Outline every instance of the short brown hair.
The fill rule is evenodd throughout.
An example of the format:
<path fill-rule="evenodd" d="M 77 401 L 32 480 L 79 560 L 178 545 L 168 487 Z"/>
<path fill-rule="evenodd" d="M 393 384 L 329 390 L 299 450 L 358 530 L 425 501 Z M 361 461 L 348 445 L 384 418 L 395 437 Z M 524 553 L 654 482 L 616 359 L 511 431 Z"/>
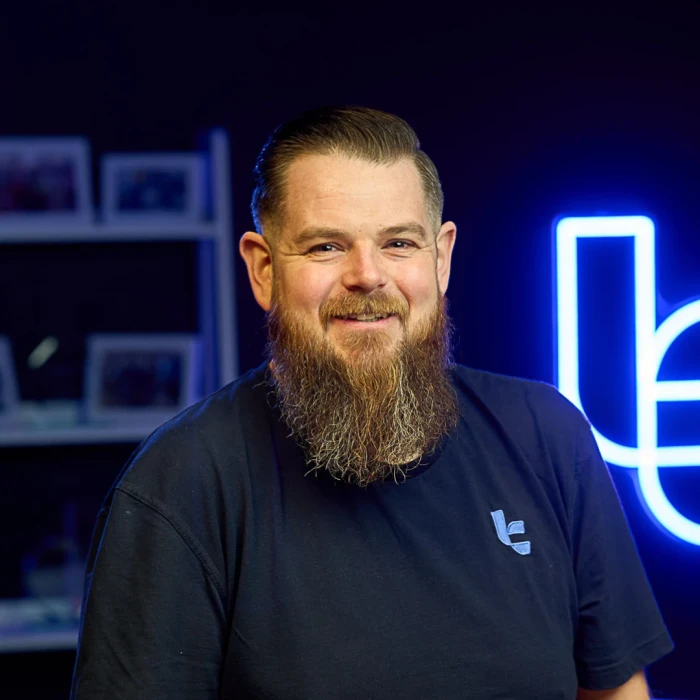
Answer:
<path fill-rule="evenodd" d="M 443 206 L 443 192 L 435 165 L 422 150 L 416 134 L 406 121 L 394 115 L 365 107 L 344 106 L 340 107 L 321 107 L 304 112 L 296 118 L 277 127 L 273 132 L 258 156 L 254 170 L 255 186 L 251 206 L 252 215 L 258 232 L 262 233 L 265 226 L 275 229 L 280 220 L 285 198 L 284 186 L 286 173 L 293 160 L 304 155 L 342 155 L 378 164 L 390 165 L 404 158 L 411 159 L 415 164 L 422 182 L 427 210 L 436 234 L 440 226 Z"/>

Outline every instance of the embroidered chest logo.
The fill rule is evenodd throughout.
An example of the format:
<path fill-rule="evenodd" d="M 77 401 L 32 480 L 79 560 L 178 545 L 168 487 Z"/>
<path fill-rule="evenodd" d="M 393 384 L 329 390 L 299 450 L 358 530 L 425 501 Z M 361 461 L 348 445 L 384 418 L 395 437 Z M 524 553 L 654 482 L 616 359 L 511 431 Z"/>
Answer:
<path fill-rule="evenodd" d="M 509 546 L 521 555 L 529 555 L 531 552 L 531 545 L 530 541 L 519 542 L 513 543 L 509 536 L 514 535 L 525 534 L 525 528 L 523 520 L 513 521 L 507 524 L 503 510 L 498 510 L 491 513 L 499 540 L 504 544 Z"/>

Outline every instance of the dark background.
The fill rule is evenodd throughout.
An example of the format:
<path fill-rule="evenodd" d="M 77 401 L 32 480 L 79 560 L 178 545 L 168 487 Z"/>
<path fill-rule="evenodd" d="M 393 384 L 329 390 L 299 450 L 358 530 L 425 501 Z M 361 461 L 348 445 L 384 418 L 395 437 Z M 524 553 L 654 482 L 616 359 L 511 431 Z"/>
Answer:
<path fill-rule="evenodd" d="M 449 11 L 436 4 L 336 11 L 287 8 L 233 9 L 202 3 L 72 2 L 5 3 L 0 20 L 0 135 L 86 135 L 91 142 L 95 178 L 100 154 L 109 151 L 193 150 L 205 129 L 222 125 L 230 134 L 235 239 L 250 227 L 251 170 L 258 151 L 273 126 L 308 107 L 332 103 L 357 103 L 395 112 L 411 123 L 441 173 L 446 197 L 445 218 L 457 221 L 458 231 L 449 296 L 457 331 L 456 359 L 475 367 L 554 382 L 552 307 L 552 220 L 560 214 L 650 214 L 658 225 L 659 317 L 700 294 L 700 46 L 697 2 L 665 3 L 652 10 L 633 4 L 492 3 Z M 80 535 L 87 540 L 101 499 L 134 446 L 0 449 L 0 540 L 8 557 L 0 595 L 18 595 L 12 574 L 17 552 L 29 543 L 37 526 L 55 528 L 62 502 L 77 499 Z M 650 670 L 650 680 L 659 697 L 700 698 L 697 589 L 700 578 L 700 549 L 677 540 L 655 527 L 640 504 L 633 471 L 611 469 L 650 578 L 677 649 Z M 134 260 L 122 251 L 88 277 L 72 273 L 70 255 L 59 253 L 35 264 L 27 251 L 15 246 L 1 271 L 0 327 L 32 326 L 42 307 L 25 302 L 28 288 L 40 296 L 53 287 L 84 297 L 108 278 L 119 309 L 134 309 L 135 324 L 167 323 L 161 313 L 140 317 L 125 269 L 136 264 L 146 289 L 168 318 L 182 311 L 181 326 L 192 325 L 189 308 L 175 296 L 192 270 L 173 252 L 174 267 L 156 264 L 153 250 Z M 625 249 L 585 253 L 602 265 L 585 278 L 597 316 L 586 316 L 596 340 L 588 350 L 608 362 L 608 371 L 587 379 L 591 417 L 602 430 L 624 443 L 634 431 L 626 369 L 614 370 L 615 359 L 631 356 L 623 286 L 631 279 Z M 0 683 L 12 698 L 66 697 L 73 659 L 72 653 L 0 656 Z M 241 261 L 235 260 L 241 372 L 260 363 L 264 340 L 263 315 L 255 305 Z M 700 480 L 688 469 L 663 479 L 681 511 L 699 521 Z M 684 350 L 683 377 L 700 378 L 700 334 L 694 332 Z M 686 432 L 698 444 L 698 421 L 685 418 Z"/>

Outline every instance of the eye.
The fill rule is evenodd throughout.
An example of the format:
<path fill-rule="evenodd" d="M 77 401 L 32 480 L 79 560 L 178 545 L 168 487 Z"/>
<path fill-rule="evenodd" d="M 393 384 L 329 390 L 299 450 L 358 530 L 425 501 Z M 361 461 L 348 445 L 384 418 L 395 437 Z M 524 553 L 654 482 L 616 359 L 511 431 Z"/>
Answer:
<path fill-rule="evenodd" d="M 313 246 L 306 252 L 311 253 L 328 253 L 333 252 L 338 250 L 337 244 L 329 243 L 324 243 Z"/>
<path fill-rule="evenodd" d="M 411 248 L 415 248 L 416 244 L 411 241 L 405 240 L 391 240 L 386 246 L 398 250 L 407 250 Z"/>

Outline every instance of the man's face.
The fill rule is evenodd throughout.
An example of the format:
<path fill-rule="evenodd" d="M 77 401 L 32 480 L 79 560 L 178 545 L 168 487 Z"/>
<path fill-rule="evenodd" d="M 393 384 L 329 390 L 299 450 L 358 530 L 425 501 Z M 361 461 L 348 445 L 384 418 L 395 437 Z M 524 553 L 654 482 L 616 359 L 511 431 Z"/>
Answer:
<path fill-rule="evenodd" d="M 371 349 L 390 353 L 397 348 L 399 341 L 429 319 L 447 286 L 455 228 L 447 223 L 435 234 L 426 210 L 421 182 L 415 165 L 407 159 L 391 165 L 377 165 L 340 156 L 305 156 L 294 161 L 289 168 L 286 180 L 286 202 L 281 230 L 272 258 L 272 288 L 269 295 L 311 335 L 326 342 L 347 361 Z M 363 314 L 359 320 L 346 316 Z"/>
<path fill-rule="evenodd" d="M 415 166 L 407 160 L 386 167 L 343 157 L 312 156 L 297 159 L 288 170 L 283 222 L 274 246 L 254 232 L 244 234 L 240 247 L 257 301 L 268 314 L 269 349 L 274 389 L 284 419 L 305 448 L 307 463 L 314 469 L 325 469 L 335 478 L 364 486 L 403 474 L 403 467 L 431 451 L 456 424 L 459 410 L 450 379 L 450 326 L 443 297 L 448 282 L 455 227 L 448 221 L 435 236 L 425 209 L 423 191 Z"/>

